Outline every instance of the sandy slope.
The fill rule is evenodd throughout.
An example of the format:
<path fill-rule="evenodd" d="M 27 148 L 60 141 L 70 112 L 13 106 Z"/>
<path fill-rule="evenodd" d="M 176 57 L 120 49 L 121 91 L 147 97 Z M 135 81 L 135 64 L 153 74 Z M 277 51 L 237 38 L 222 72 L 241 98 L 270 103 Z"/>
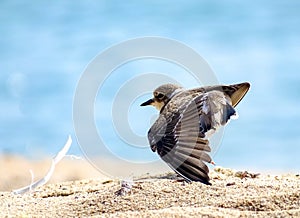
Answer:
<path fill-rule="evenodd" d="M 197 182 L 188 183 L 175 180 L 172 175 L 145 178 L 135 181 L 131 190 L 126 194 L 121 196 L 116 194 L 121 187 L 120 181 L 104 180 L 80 180 L 69 182 L 50 184 L 39 188 L 34 192 L 21 195 L 15 195 L 9 192 L 0 192 L 0 217 L 36 217 L 40 216 L 53 217 L 69 216 L 74 217 L 98 216 L 129 217 L 193 217 L 206 216 L 211 217 L 246 216 L 252 216 L 254 215 L 263 217 L 278 216 L 300 216 L 300 180 L 299 175 L 291 175 L 275 176 L 248 174 L 250 173 L 238 173 L 228 169 L 217 168 L 211 173 L 212 183 L 211 187 Z"/>

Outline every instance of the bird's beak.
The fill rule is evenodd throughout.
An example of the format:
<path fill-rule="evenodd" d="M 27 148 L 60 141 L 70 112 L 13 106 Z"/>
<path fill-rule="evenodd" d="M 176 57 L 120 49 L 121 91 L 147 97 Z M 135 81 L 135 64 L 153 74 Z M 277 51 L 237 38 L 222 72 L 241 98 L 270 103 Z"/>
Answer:
<path fill-rule="evenodd" d="M 141 104 L 140 106 L 145 106 L 152 105 L 154 103 L 154 99 L 149 99 L 149 100 Z"/>

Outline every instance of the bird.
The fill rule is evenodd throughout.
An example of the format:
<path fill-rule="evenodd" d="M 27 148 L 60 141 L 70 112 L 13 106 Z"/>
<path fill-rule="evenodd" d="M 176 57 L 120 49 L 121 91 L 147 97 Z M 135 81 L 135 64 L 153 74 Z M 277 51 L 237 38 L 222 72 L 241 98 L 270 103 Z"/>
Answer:
<path fill-rule="evenodd" d="M 159 112 L 159 116 L 148 131 L 148 140 L 152 151 L 157 153 L 164 162 L 181 177 L 188 182 L 197 181 L 210 186 L 209 170 L 207 163 L 215 164 L 209 154 L 211 150 L 209 139 L 221 126 L 225 126 L 229 120 L 237 116 L 236 107 L 248 91 L 250 87 L 250 83 L 245 82 L 231 85 L 217 85 L 207 86 L 191 89 L 185 89 L 181 86 L 176 84 L 164 84 L 160 86 L 153 91 L 153 97 L 139 106 L 154 106 Z"/>

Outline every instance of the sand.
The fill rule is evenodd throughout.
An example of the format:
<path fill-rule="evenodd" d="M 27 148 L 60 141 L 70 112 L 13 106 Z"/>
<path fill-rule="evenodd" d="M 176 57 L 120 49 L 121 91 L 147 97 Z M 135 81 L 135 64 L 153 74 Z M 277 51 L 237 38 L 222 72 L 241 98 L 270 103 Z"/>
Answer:
<path fill-rule="evenodd" d="M 94 178 L 90 179 L 69 176 L 68 179 L 73 181 L 62 182 L 54 181 L 31 192 L 21 195 L 16 195 L 7 190 L 0 192 L 0 217 L 202 217 L 292 217 L 300 217 L 300 178 L 298 174 L 276 175 L 257 175 L 256 173 L 240 172 L 230 169 L 217 167 L 210 172 L 212 186 L 209 186 L 195 182 L 187 183 L 177 179 L 173 173 L 155 176 L 147 176 L 127 182 L 127 186 L 121 188 L 121 181 L 102 177 L 88 170 Z M 80 168 L 78 162 L 77 171 Z"/>
<path fill-rule="evenodd" d="M 31 175 L 30 170 L 33 172 L 34 180 L 40 179 L 47 173 L 50 168 L 52 159 L 51 157 L 47 158 L 43 158 L 38 160 L 29 160 L 23 157 L 19 156 L 4 155 L 0 157 L 0 191 L 10 191 L 30 184 L 32 179 Z M 68 158 L 65 158 L 56 166 L 55 171 L 50 180 L 49 183 L 55 183 L 65 181 L 71 181 L 83 179 L 88 178 L 107 178 L 94 168 L 87 161 Z"/>

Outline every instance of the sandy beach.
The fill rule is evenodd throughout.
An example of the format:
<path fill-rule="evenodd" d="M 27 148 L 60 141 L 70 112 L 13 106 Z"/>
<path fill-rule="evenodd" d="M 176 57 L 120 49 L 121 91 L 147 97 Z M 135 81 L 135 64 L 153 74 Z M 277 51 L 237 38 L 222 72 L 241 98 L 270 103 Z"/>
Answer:
<path fill-rule="evenodd" d="M 20 195 L 13 194 L 11 190 L 31 183 L 30 173 L 24 171 L 24 168 L 32 169 L 35 173 L 37 178 L 46 173 L 50 163 L 46 161 L 35 163 L 29 162 L 21 158 L 6 157 L 1 159 L 1 168 L 0 217 L 202 217 L 300 217 L 300 178 L 298 174 L 272 175 L 260 174 L 256 172 L 237 171 L 219 167 L 215 167 L 210 174 L 212 186 L 208 186 L 197 182 L 187 183 L 180 180 L 172 173 L 154 176 L 146 176 L 128 181 L 126 186 L 122 188 L 120 180 L 112 180 L 103 176 L 84 161 L 63 161 L 58 167 L 49 183 L 31 192 Z M 2 165 L 4 160 L 7 165 Z M 18 169 L 21 165 L 23 170 Z M 21 164 L 16 167 L 16 163 Z"/>

